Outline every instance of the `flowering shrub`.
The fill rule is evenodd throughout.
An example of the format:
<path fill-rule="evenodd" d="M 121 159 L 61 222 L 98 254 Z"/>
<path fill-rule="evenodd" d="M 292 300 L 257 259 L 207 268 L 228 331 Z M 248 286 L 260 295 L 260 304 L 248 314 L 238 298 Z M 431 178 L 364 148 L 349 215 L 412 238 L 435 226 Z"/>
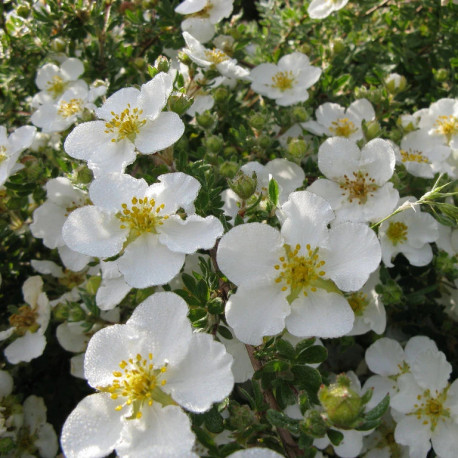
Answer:
<path fill-rule="evenodd" d="M 455 205 L 458 164 L 458 104 L 455 42 L 458 7 L 455 0 L 392 1 L 300 0 L 134 0 L 7 0 L 0 5 L 0 231 L 0 455 L 10 457 L 272 457 L 455 457 L 458 444 L 458 293 L 458 212 Z"/>

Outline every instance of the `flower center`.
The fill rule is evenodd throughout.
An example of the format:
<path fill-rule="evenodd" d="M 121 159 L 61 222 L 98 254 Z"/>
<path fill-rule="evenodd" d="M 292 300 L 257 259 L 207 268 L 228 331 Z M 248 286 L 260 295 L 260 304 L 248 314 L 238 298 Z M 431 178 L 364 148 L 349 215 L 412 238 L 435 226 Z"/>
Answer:
<path fill-rule="evenodd" d="M 358 130 L 354 123 L 347 118 L 341 118 L 331 123 L 331 127 L 329 127 L 330 132 L 337 136 L 349 137 Z"/>
<path fill-rule="evenodd" d="M 272 78 L 273 84 L 272 83 L 270 87 L 279 89 L 280 91 L 284 91 L 292 88 L 295 81 L 292 71 L 283 71 L 285 72 L 280 71 L 275 74 Z"/>
<path fill-rule="evenodd" d="M 9 322 L 11 326 L 16 328 L 15 333 L 20 336 L 22 336 L 28 331 L 33 333 L 37 331 L 40 326 L 36 321 L 38 314 L 36 310 L 27 305 L 22 305 L 17 311 L 17 312 L 9 317 Z"/>
<path fill-rule="evenodd" d="M 147 120 L 141 118 L 143 111 L 136 108 L 132 109 L 129 103 L 126 109 L 119 114 L 117 114 L 112 111 L 111 113 L 113 117 L 110 122 L 105 123 L 106 128 L 105 133 L 113 133 L 117 134 L 117 138 L 114 138 L 110 141 L 115 142 L 120 141 L 126 138 L 133 142 L 136 136 L 140 132 L 140 128 L 144 126 Z"/>
<path fill-rule="evenodd" d="M 420 151 L 410 152 L 413 150 L 409 150 L 409 152 L 406 151 L 401 149 L 400 151 L 402 159 L 402 162 L 410 162 L 425 163 L 429 163 L 429 161 Z"/>
<path fill-rule="evenodd" d="M 58 279 L 59 284 L 60 284 L 67 287 L 68 289 L 72 289 L 77 286 L 83 283 L 86 278 L 86 272 L 74 272 L 68 269 L 64 269 L 64 275 Z"/>
<path fill-rule="evenodd" d="M 118 213 L 117 216 L 123 224 L 119 225 L 121 229 L 129 229 L 133 237 L 136 237 L 146 232 L 151 232 L 157 234 L 157 226 L 163 225 L 163 220 L 169 219 L 169 215 L 159 215 L 166 205 L 162 204 L 156 207 L 156 203 L 154 199 L 132 197 L 130 209 L 126 203 L 122 203 L 122 212 Z"/>
<path fill-rule="evenodd" d="M 430 390 L 426 390 L 423 394 L 417 396 L 418 403 L 414 404 L 415 409 L 412 414 L 416 416 L 418 420 L 423 419 L 423 424 L 426 425 L 430 424 L 431 431 L 434 431 L 438 423 L 441 418 L 444 422 L 446 418 L 450 417 L 450 409 L 443 407 L 447 397 L 448 386 L 438 395 L 436 391 L 436 397 L 431 396 Z"/>
<path fill-rule="evenodd" d="M 229 59 L 229 58 L 226 53 L 217 48 L 213 48 L 213 50 L 207 50 L 205 51 L 205 55 L 208 60 L 209 61 L 214 64 L 218 64 L 223 62 Z"/>
<path fill-rule="evenodd" d="M 343 177 L 345 181 L 340 184 L 340 188 L 345 190 L 347 192 L 341 193 L 344 197 L 348 192 L 348 199 L 350 203 L 355 199 L 359 200 L 358 204 L 360 205 L 367 202 L 368 197 L 373 197 L 374 193 L 378 187 L 375 183 L 375 179 L 369 177 L 368 173 L 365 173 L 361 171 L 353 172 L 353 176 L 354 177 L 350 178 L 346 175 Z"/>
<path fill-rule="evenodd" d="M 367 295 L 362 292 L 355 292 L 347 297 L 347 300 L 353 311 L 356 316 L 362 316 L 365 310 L 369 304 L 369 300 Z"/>
<path fill-rule="evenodd" d="M 51 81 L 47 81 L 47 91 L 55 98 L 62 94 L 64 91 L 68 83 L 63 80 L 60 76 L 56 75 L 52 77 Z"/>
<path fill-rule="evenodd" d="M 300 256 L 299 253 L 301 247 L 298 243 L 293 251 L 288 244 L 284 245 L 286 255 L 279 258 L 280 263 L 273 266 L 276 270 L 280 271 L 279 275 L 275 280 L 276 283 L 283 283 L 282 291 L 286 291 L 290 288 L 290 293 L 287 298 L 290 303 L 299 296 L 299 292 L 303 291 L 304 296 L 308 295 L 306 290 L 309 289 L 314 293 L 317 289 L 317 284 L 320 278 L 325 275 L 325 271 L 321 270 L 325 262 L 319 258 L 317 247 L 313 252 L 309 244 L 306 245 L 307 256 Z"/>
<path fill-rule="evenodd" d="M 453 135 L 458 134 L 458 118 L 452 115 L 447 116 L 439 116 L 436 121 L 434 125 L 436 127 L 435 131 L 436 133 L 445 135 L 449 142 Z"/>
<path fill-rule="evenodd" d="M 59 105 L 58 112 L 63 118 L 68 118 L 72 116 L 81 112 L 83 108 L 83 100 L 81 99 L 74 99 L 76 98 L 72 99 L 68 102 L 64 101 L 61 101 Z"/>
<path fill-rule="evenodd" d="M 6 153 L 6 147 L 2 145 L 0 147 L 0 164 L 5 161 L 8 157 L 8 155 Z"/>
<path fill-rule="evenodd" d="M 136 358 L 131 358 L 127 361 L 123 360 L 118 364 L 121 371 L 113 371 L 114 379 L 110 385 L 103 387 L 96 387 L 100 391 L 110 393 L 112 399 L 116 400 L 120 397 L 125 399 L 124 404 L 118 404 L 115 410 L 119 411 L 125 406 L 132 406 L 132 415 L 127 419 L 138 419 L 142 417 L 141 409 L 145 405 L 151 406 L 155 401 L 165 405 L 176 404 L 170 396 L 162 391 L 161 387 L 165 386 L 166 380 L 164 375 L 167 370 L 166 366 L 155 367 L 152 361 L 154 356 L 150 352 L 147 358 L 143 358 L 140 354 L 136 354 Z"/>
<path fill-rule="evenodd" d="M 397 245 L 399 243 L 403 243 L 407 240 L 408 226 L 401 222 L 391 222 L 386 233 L 387 236 L 393 244 L 393 245 Z"/>
<path fill-rule="evenodd" d="M 213 8 L 214 5 L 212 3 L 207 1 L 207 4 L 199 11 L 191 15 L 192 17 L 209 18 L 210 16 L 210 12 Z"/>

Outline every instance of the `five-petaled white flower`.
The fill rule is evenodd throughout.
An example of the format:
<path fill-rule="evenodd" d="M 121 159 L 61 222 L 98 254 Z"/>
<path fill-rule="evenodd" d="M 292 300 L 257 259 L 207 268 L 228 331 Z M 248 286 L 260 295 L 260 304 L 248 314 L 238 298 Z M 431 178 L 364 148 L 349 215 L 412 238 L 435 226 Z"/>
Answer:
<path fill-rule="evenodd" d="M 339 10 L 345 6 L 348 2 L 348 0 L 313 0 L 308 7 L 307 11 L 310 17 L 314 19 L 323 19 L 330 15 L 333 12 Z"/>
<path fill-rule="evenodd" d="M 184 125 L 179 116 L 173 112 L 161 112 L 166 104 L 173 87 L 173 79 L 170 75 L 161 72 L 149 82 L 141 86 L 140 90 L 132 87 L 122 89 L 110 96 L 100 108 L 96 110 L 96 114 L 101 120 L 82 123 L 73 129 L 66 139 L 64 146 L 65 150 L 71 157 L 87 161 L 89 167 L 96 177 L 113 172 L 123 172 L 126 166 L 134 162 L 136 155 L 136 150 L 143 154 L 151 154 L 164 149 L 175 143 L 182 135 L 184 131 Z"/>
<path fill-rule="evenodd" d="M 320 146 L 318 154 L 318 166 L 327 179 L 317 179 L 308 189 L 326 199 L 331 205 L 339 221 L 357 221 L 362 222 L 377 221 L 390 214 L 398 202 L 399 194 L 389 180 L 393 174 L 395 165 L 395 154 L 391 145 L 387 140 L 375 139 L 369 142 L 360 150 L 356 143 L 346 138 L 338 137 L 333 137 L 328 139 Z"/>
<path fill-rule="evenodd" d="M 89 384 L 99 392 L 83 399 L 66 420 L 62 432 L 61 443 L 65 456 L 69 458 L 103 457 L 115 449 L 120 456 L 150 457 L 155 456 L 184 456 L 191 451 L 194 441 L 189 418 L 181 408 L 198 413 L 208 410 L 214 402 L 222 401 L 231 391 L 234 381 L 231 371 L 232 358 L 221 343 L 214 341 L 211 335 L 193 332 L 187 316 L 188 308 L 183 299 L 173 293 L 155 293 L 137 307 L 125 325 L 114 325 L 98 331 L 90 340 L 85 357 L 85 375 Z"/>
<path fill-rule="evenodd" d="M 116 262 L 127 283 L 133 287 L 140 288 L 167 283 L 179 272 L 185 261 L 185 255 L 193 253 L 200 249 L 209 249 L 213 247 L 217 238 L 223 234 L 223 226 L 215 216 L 201 217 L 194 213 L 193 203 L 201 186 L 196 179 L 179 172 L 159 176 L 159 182 L 148 187 L 146 181 L 123 174 L 110 174 L 97 179 L 91 184 L 89 194 L 94 206 L 86 206 L 73 211 L 63 226 L 62 236 L 67 245 L 74 250 L 90 256 L 106 258 L 121 254 Z M 185 211 L 188 217 L 183 219 Z"/>
<path fill-rule="evenodd" d="M 309 59 L 306 55 L 299 52 L 295 52 L 281 58 L 277 64 L 269 63 L 264 63 L 252 69 L 250 76 L 252 83 L 251 87 L 253 91 L 275 100 L 278 105 L 283 106 L 287 106 L 299 103 L 308 99 L 308 94 L 307 89 L 317 82 L 322 72 L 320 68 L 311 65 Z"/>
<path fill-rule="evenodd" d="M 260 345 L 263 337 L 277 334 L 285 328 L 295 336 L 339 337 L 353 329 L 354 313 L 341 291 L 357 291 L 380 263 L 380 247 L 374 232 L 364 224 L 348 222 L 334 225 L 328 230 L 328 225 L 335 217 L 328 203 L 320 197 L 307 191 L 299 191 L 291 194 L 288 201 L 280 208 L 279 216 L 283 223 L 280 232 L 267 224 L 253 223 L 236 226 L 223 236 L 218 247 L 217 259 L 219 268 L 233 282 L 238 286 L 237 292 L 230 297 L 226 307 L 227 321 L 241 341 L 249 344 Z"/>

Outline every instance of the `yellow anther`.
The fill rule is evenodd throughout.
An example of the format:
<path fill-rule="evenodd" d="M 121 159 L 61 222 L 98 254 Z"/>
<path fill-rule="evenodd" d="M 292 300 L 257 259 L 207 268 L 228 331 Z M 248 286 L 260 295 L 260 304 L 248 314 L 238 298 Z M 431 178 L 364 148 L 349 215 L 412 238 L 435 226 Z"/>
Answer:
<path fill-rule="evenodd" d="M 122 373 L 118 371 L 114 371 L 113 374 L 115 377 L 121 377 L 122 375 Z"/>
<path fill-rule="evenodd" d="M 397 245 L 399 243 L 403 243 L 407 240 L 408 226 L 401 222 L 391 222 L 386 232 L 387 237 L 389 238 L 393 245 Z"/>
<path fill-rule="evenodd" d="M 84 104 L 83 100 L 79 99 L 72 99 L 68 102 L 64 101 L 61 101 L 59 105 L 58 112 L 63 118 L 67 118 L 79 113 L 83 110 Z"/>
<path fill-rule="evenodd" d="M 68 84 L 68 82 L 65 82 L 60 76 L 56 75 L 50 80 L 52 81 L 47 82 L 47 91 L 54 97 L 52 98 L 56 98 L 61 95 L 64 91 Z"/>
<path fill-rule="evenodd" d="M 448 141 L 450 141 L 452 136 L 458 134 L 458 118 L 452 115 L 447 116 L 443 115 L 438 117 L 434 125 L 436 127 L 435 132 L 439 134 L 442 134 L 446 136 Z"/>
<path fill-rule="evenodd" d="M 354 200 L 358 200 L 360 205 L 366 203 L 368 198 L 374 195 L 373 193 L 378 189 L 378 185 L 375 184 L 375 179 L 368 177 L 368 174 L 361 171 L 353 172 L 353 178 L 350 178 L 346 175 L 344 175 L 344 179 L 340 184 L 340 188 L 345 191 L 342 195 L 346 195 L 350 203 Z"/>
<path fill-rule="evenodd" d="M 216 65 L 217 64 L 221 63 L 229 59 L 228 55 L 222 51 L 216 48 L 213 48 L 213 50 L 207 50 L 205 51 L 205 55 L 209 62 Z"/>
<path fill-rule="evenodd" d="M 296 81 L 292 71 L 280 71 L 275 74 L 272 78 L 273 84 L 269 85 L 273 88 L 279 89 L 282 92 L 288 89 L 291 89 Z"/>
<path fill-rule="evenodd" d="M 411 162 L 424 163 L 428 163 L 430 162 L 422 153 L 418 151 L 412 152 L 408 152 L 404 150 L 401 149 L 400 152 L 402 160 L 402 162 Z"/>
<path fill-rule="evenodd" d="M 330 132 L 337 136 L 340 136 L 348 138 L 349 137 L 358 130 L 352 121 L 347 118 L 341 118 L 331 123 L 331 127 L 329 127 Z"/>
<path fill-rule="evenodd" d="M 146 124 L 146 119 L 141 119 L 142 110 L 131 110 L 129 103 L 127 108 L 119 114 L 112 113 L 113 118 L 108 122 L 105 123 L 106 133 L 110 133 L 116 136 L 111 140 L 115 142 L 128 138 L 131 142 L 135 140 L 136 135 L 140 132 L 140 128 Z"/>

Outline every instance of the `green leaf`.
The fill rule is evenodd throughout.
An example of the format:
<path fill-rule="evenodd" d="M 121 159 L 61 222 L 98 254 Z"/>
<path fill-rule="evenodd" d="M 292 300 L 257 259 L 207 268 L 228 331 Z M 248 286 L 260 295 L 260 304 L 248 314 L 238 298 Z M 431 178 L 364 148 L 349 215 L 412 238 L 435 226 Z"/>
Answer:
<path fill-rule="evenodd" d="M 301 366 L 297 365 L 292 367 L 292 371 L 296 379 L 296 384 L 299 389 L 305 389 L 311 401 L 316 404 L 319 404 L 317 393 L 322 382 L 321 375 L 317 370 L 312 368 L 308 366 Z"/>
<path fill-rule="evenodd" d="M 289 363 L 281 360 L 272 360 L 265 364 L 263 368 L 261 370 L 264 372 L 280 372 L 285 371 L 289 369 Z"/>
<path fill-rule="evenodd" d="M 364 415 L 364 417 L 367 422 L 380 419 L 388 409 L 390 402 L 390 397 L 388 393 L 375 407 Z"/>
<path fill-rule="evenodd" d="M 305 339 L 299 342 L 296 346 L 296 351 L 298 355 L 307 348 L 313 345 L 315 341 L 315 338 L 308 338 L 310 339 Z"/>
<path fill-rule="evenodd" d="M 228 340 L 232 340 L 233 338 L 231 331 L 227 328 L 225 327 L 220 325 L 219 327 L 218 325 L 218 331 L 220 335 L 224 338 Z"/>
<path fill-rule="evenodd" d="M 214 405 L 211 410 L 204 414 L 204 419 L 205 427 L 211 432 L 216 434 L 221 433 L 224 429 L 224 422 L 223 418 Z"/>
<path fill-rule="evenodd" d="M 379 426 L 381 422 L 380 418 L 379 420 L 368 421 L 357 427 L 355 429 L 359 431 L 369 431 Z"/>
<path fill-rule="evenodd" d="M 182 279 L 185 286 L 192 294 L 195 294 L 196 290 L 196 282 L 192 276 L 188 274 L 184 273 L 182 275 Z"/>
<path fill-rule="evenodd" d="M 296 359 L 298 363 L 303 364 L 318 364 L 323 362 L 327 359 L 328 353 L 325 347 L 319 345 L 315 345 L 305 349 Z"/>
<path fill-rule="evenodd" d="M 277 181 L 273 178 L 271 178 L 269 182 L 268 190 L 269 198 L 273 205 L 276 206 L 278 205 L 279 193 L 279 187 Z"/>
<path fill-rule="evenodd" d="M 327 432 L 328 437 L 333 445 L 337 446 L 340 444 L 344 437 L 342 433 L 339 431 L 331 429 L 330 428 Z"/>
<path fill-rule="evenodd" d="M 285 340 L 281 339 L 279 339 L 276 343 L 276 347 L 279 354 L 279 355 L 289 359 L 293 359 L 295 357 L 296 353 L 296 352 L 292 344 L 291 344 Z"/>
<path fill-rule="evenodd" d="M 271 409 L 269 409 L 266 414 L 267 419 L 271 425 L 276 427 L 286 429 L 294 433 L 299 433 L 299 421 L 288 417 L 288 416 L 281 412 Z"/>

